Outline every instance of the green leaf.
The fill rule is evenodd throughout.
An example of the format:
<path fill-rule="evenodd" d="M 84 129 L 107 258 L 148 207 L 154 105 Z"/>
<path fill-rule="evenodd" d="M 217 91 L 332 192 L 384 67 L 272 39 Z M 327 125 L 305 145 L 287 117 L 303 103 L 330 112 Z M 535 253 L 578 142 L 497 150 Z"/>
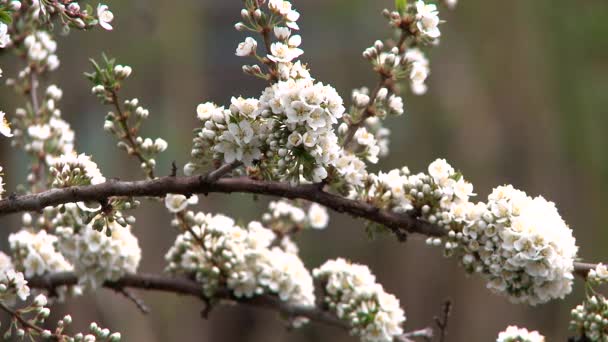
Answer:
<path fill-rule="evenodd" d="M 2 22 L 8 25 L 12 23 L 12 17 L 9 12 L 4 11 L 0 11 L 0 22 Z"/>
<path fill-rule="evenodd" d="M 404 13 L 407 6 L 407 0 L 395 0 L 395 6 L 396 10 L 400 13 Z"/>

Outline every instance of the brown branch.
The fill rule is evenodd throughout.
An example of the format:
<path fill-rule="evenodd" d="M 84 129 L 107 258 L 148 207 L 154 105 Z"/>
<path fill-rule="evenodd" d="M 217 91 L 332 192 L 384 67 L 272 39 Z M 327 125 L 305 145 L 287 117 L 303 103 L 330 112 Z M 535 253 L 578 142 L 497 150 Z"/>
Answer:
<path fill-rule="evenodd" d="M 194 281 L 183 278 L 146 274 L 129 274 L 115 281 L 108 281 L 104 283 L 104 287 L 117 291 L 123 290 L 127 288 L 167 292 L 196 297 L 206 301 L 200 284 Z M 228 290 L 217 292 L 217 297 L 227 302 L 237 302 L 245 305 L 277 311 L 289 317 L 303 317 L 330 325 L 349 330 L 349 325 L 340 320 L 332 314 L 315 307 L 290 304 L 282 301 L 276 297 L 268 295 L 259 296 L 252 298 L 237 298 L 231 295 Z M 44 289 L 51 291 L 60 286 L 68 286 L 77 284 L 78 280 L 75 274 L 70 272 L 62 272 L 40 277 L 36 277 L 28 280 L 28 285 L 33 288 Z"/>
<path fill-rule="evenodd" d="M 219 179 L 214 182 L 207 181 L 204 176 L 176 177 L 169 176 L 151 180 L 137 181 L 111 181 L 97 185 L 72 187 L 59 189 L 53 189 L 36 194 L 17 196 L 0 201 L 0 216 L 12 213 L 28 211 L 40 211 L 48 206 L 56 206 L 61 204 L 88 201 L 102 202 L 113 196 L 146 197 L 163 197 L 169 193 L 189 195 L 194 193 L 205 194 L 216 192 L 223 193 L 231 193 L 236 192 L 269 195 L 293 199 L 303 199 L 318 203 L 341 213 L 346 213 L 359 218 L 363 218 L 386 226 L 399 236 L 403 237 L 405 233 L 418 233 L 430 236 L 441 236 L 446 233 L 442 228 L 421 220 L 409 214 L 400 214 L 378 208 L 365 202 L 347 199 L 341 196 L 325 192 L 316 184 L 297 185 L 293 186 L 288 183 L 256 180 L 244 177 Z"/>
<path fill-rule="evenodd" d="M 416 233 L 428 236 L 445 236 L 445 230 L 440 227 L 419 219 L 411 214 L 402 214 L 380 209 L 370 204 L 360 201 L 352 200 L 324 191 L 316 184 L 289 185 L 288 183 L 256 180 L 245 177 L 229 178 L 222 178 L 212 182 L 206 180 L 204 176 L 176 177 L 168 176 L 151 180 L 135 181 L 111 181 L 101 184 L 48 190 L 40 193 L 10 197 L 0 201 L 0 217 L 8 214 L 29 211 L 40 211 L 46 207 L 83 201 L 93 201 L 102 202 L 111 197 L 119 196 L 138 197 L 163 197 L 168 193 L 188 195 L 196 193 L 200 194 L 217 193 L 246 193 L 268 195 L 293 199 L 303 199 L 323 205 L 337 212 L 345 213 L 357 218 L 362 218 L 385 226 L 399 237 L 403 237 L 407 233 Z M 596 264 L 578 263 L 574 265 L 576 274 L 584 278 L 590 269 L 595 268 Z"/>

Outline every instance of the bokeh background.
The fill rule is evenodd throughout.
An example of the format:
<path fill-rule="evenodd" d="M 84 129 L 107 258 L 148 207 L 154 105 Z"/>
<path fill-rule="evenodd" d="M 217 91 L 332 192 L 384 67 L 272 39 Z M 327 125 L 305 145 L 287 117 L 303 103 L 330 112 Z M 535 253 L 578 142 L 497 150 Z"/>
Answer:
<path fill-rule="evenodd" d="M 454 11 L 442 10 L 442 43 L 430 53 L 432 71 L 426 96 L 405 95 L 406 115 L 389 122 L 393 131 L 390 156 L 378 165 L 382 170 L 407 165 L 414 171 L 423 170 L 434 158 L 445 157 L 474 183 L 481 200 L 496 186 L 509 182 L 533 195 L 541 194 L 556 202 L 564 219 L 573 227 L 584 261 L 608 260 L 605 206 L 608 187 L 608 38 L 608 1 L 507 1 L 463 0 Z M 77 150 L 94 155 L 106 177 L 142 178 L 138 165 L 116 149 L 114 140 L 101 130 L 106 109 L 97 103 L 82 72 L 89 70 L 88 59 L 104 52 L 135 68 L 123 94 L 138 98 L 152 113 L 142 132 L 147 136 L 162 136 L 171 145 L 158 161 L 158 173 L 167 174 L 173 159 L 181 166 L 188 160 L 197 103 L 211 100 L 226 105 L 232 95 L 258 96 L 265 84 L 241 73 L 242 60 L 234 55 L 236 44 L 246 36 L 232 29 L 241 8 L 239 0 L 133 0 L 109 2 L 116 15 L 114 32 L 77 32 L 59 39 L 61 68 L 49 79 L 64 89 L 63 112 L 77 133 Z M 334 213 L 327 231 L 306 231 L 298 238 L 305 263 L 312 269 L 331 257 L 343 256 L 369 265 L 386 288 L 399 297 L 408 316 L 407 329 L 429 326 L 445 298 L 451 298 L 454 306 L 449 325 L 449 341 L 490 341 L 510 323 L 542 331 L 550 341 L 565 341 L 570 309 L 583 298 L 583 282 L 576 280 L 574 293 L 565 300 L 534 307 L 510 304 L 507 299 L 490 294 L 479 277 L 467 277 L 454 261 L 442 257 L 440 250 L 425 247 L 423 237 L 414 236 L 403 245 L 388 235 L 369 242 L 360 222 Z M 313 323 L 300 330 L 288 332 L 275 313 L 238 306 L 216 308 L 207 321 L 198 315 L 203 305 L 195 299 L 160 293 L 139 293 L 153 311 L 145 317 L 128 300 L 105 289 L 59 306 L 56 313 L 71 312 L 76 318 L 75 326 L 83 329 L 92 320 L 121 333 L 126 341 L 356 341 L 343 331 Z M 352 87 L 374 86 L 377 79 L 359 53 L 376 39 L 391 34 L 380 10 L 393 4 L 393 0 L 301 0 L 294 3 L 302 15 L 300 22 L 306 61 L 318 80 L 334 85 L 347 101 Z M 134 213 L 138 220 L 135 229 L 143 249 L 142 272 L 161 272 L 164 266 L 163 255 L 175 238 L 169 216 L 159 203 L 150 202 Z M 200 210 L 230 214 L 246 220 L 259 218 L 269 198 L 253 201 L 253 196 L 213 194 L 201 200 Z M 4 165 L 8 190 L 25 181 L 26 168 L 22 152 L 11 149 L 7 139 L 0 141 L 0 165 Z M 2 108 L 11 114 L 23 102 L 7 88 L 0 93 Z M 3 249 L 8 233 L 18 229 L 18 216 L 0 218 Z M 5 78 L 14 75 L 19 65 L 10 55 L 1 57 Z"/>

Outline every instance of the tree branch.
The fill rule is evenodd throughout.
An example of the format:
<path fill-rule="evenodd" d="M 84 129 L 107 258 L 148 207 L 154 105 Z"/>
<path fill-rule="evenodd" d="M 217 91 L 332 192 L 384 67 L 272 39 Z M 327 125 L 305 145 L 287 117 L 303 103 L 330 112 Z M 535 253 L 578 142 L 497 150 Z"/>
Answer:
<path fill-rule="evenodd" d="M 323 191 L 317 184 L 309 184 L 292 186 L 288 183 L 256 180 L 244 177 L 219 179 L 215 181 L 209 181 L 205 176 L 191 176 L 189 177 L 163 177 L 152 180 L 138 181 L 111 181 L 97 185 L 72 187 L 59 189 L 53 189 L 36 194 L 11 197 L 0 201 L 0 216 L 25 211 L 40 211 L 48 206 L 56 206 L 61 204 L 85 201 L 93 201 L 102 202 L 113 196 L 142 197 L 163 197 L 169 193 L 189 195 L 194 193 L 205 194 L 216 192 L 223 193 L 230 193 L 237 192 L 270 195 L 293 199 L 303 199 L 321 204 L 338 212 L 350 214 L 355 217 L 363 218 L 386 226 L 401 238 L 407 233 L 418 233 L 430 236 L 440 236 L 445 233 L 442 228 L 420 220 L 409 214 L 400 214 L 380 209 L 368 203 L 348 199 Z"/>
<path fill-rule="evenodd" d="M 40 193 L 18 196 L 12 196 L 0 201 L 0 217 L 13 213 L 32 211 L 42 211 L 45 207 L 84 201 L 93 201 L 102 202 L 111 197 L 119 196 L 128 197 L 163 197 L 168 193 L 188 195 L 196 193 L 200 194 L 219 193 L 247 193 L 276 196 L 292 199 L 303 199 L 323 205 L 340 213 L 345 213 L 357 218 L 362 218 L 385 226 L 402 239 L 406 233 L 416 233 L 428 236 L 435 236 L 439 237 L 445 235 L 445 230 L 440 227 L 419 219 L 410 214 L 401 214 L 380 209 L 370 204 L 360 201 L 352 200 L 323 191 L 317 184 L 290 185 L 289 183 L 257 180 L 245 177 L 212 179 L 216 177 L 197 176 L 177 177 L 168 176 L 151 180 L 135 181 L 111 181 L 101 184 L 48 190 Z M 584 278 L 590 269 L 595 268 L 595 264 L 575 262 L 575 274 Z M 232 168 L 227 166 L 219 168 L 220 173 Z"/>
<path fill-rule="evenodd" d="M 118 292 L 124 291 L 126 288 L 167 292 L 177 294 L 197 297 L 203 300 L 208 300 L 203 295 L 202 286 L 196 282 L 188 279 L 150 274 L 129 274 L 115 281 L 106 281 L 103 286 Z M 315 321 L 345 329 L 349 329 L 349 325 L 340 320 L 332 314 L 316 307 L 289 304 L 273 296 L 266 295 L 249 298 L 237 298 L 231 295 L 229 291 L 225 290 L 217 293 L 217 297 L 228 302 L 237 302 L 245 305 L 273 310 L 290 317 L 305 317 Z M 35 277 L 28 280 L 28 285 L 32 288 L 44 289 L 51 292 L 59 286 L 68 286 L 77 284 L 78 280 L 75 274 L 71 272 L 62 272 L 39 277 Z"/>

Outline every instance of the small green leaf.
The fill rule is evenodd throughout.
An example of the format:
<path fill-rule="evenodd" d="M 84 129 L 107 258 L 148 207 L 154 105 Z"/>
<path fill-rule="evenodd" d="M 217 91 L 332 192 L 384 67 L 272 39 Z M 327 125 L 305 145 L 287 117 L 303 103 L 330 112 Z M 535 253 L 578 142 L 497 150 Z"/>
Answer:
<path fill-rule="evenodd" d="M 400 13 L 404 13 L 407 6 L 407 0 L 395 0 L 395 4 L 396 10 Z"/>
<path fill-rule="evenodd" d="M 0 11 L 0 22 L 2 22 L 8 25 L 12 23 L 12 17 L 9 12 L 4 11 Z"/>

